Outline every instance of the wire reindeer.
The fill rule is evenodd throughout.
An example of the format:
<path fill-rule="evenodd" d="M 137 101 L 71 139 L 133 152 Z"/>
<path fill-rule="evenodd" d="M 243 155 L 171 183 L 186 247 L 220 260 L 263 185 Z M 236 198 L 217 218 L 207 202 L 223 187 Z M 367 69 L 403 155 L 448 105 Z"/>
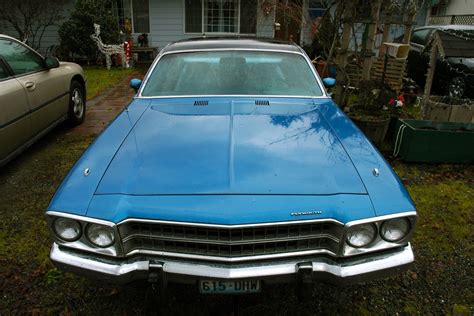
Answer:
<path fill-rule="evenodd" d="M 111 55 L 115 54 L 119 54 L 121 56 L 122 68 L 129 68 L 129 64 L 126 57 L 125 51 L 124 44 L 114 45 L 104 44 L 101 39 L 100 34 L 100 25 L 94 23 L 95 34 L 93 34 L 89 37 L 97 44 L 99 51 L 105 55 L 107 69 L 110 70 L 111 66 Z"/>

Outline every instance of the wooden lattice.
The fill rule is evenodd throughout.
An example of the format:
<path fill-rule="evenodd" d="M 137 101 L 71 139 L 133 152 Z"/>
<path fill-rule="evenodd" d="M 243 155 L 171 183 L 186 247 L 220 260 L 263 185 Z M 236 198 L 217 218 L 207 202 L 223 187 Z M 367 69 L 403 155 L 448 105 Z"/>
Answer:
<path fill-rule="evenodd" d="M 435 16 L 431 16 L 429 19 L 429 24 L 432 25 L 447 25 L 451 24 L 464 25 L 474 25 L 474 15 L 470 14 L 472 15 L 457 15 Z"/>
<path fill-rule="evenodd" d="M 454 23 L 452 24 L 467 25 L 474 25 L 474 15 L 456 15 L 458 16 L 454 16 Z"/>

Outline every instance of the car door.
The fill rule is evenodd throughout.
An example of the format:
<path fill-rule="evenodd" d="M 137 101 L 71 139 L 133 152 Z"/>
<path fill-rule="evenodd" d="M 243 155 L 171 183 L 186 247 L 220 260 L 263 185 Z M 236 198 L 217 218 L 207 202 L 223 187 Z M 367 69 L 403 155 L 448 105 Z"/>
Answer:
<path fill-rule="evenodd" d="M 11 154 L 22 145 L 26 143 L 31 136 L 30 117 L 29 118 L 30 111 L 25 90 L 22 86 L 13 76 L 10 70 L 6 65 L 0 55 L 0 164 Z"/>
<path fill-rule="evenodd" d="M 47 69 L 43 57 L 22 43 L 9 39 L 0 39 L 0 51 L 4 59 L 11 69 L 15 77 L 25 89 L 31 113 L 31 129 L 33 137 L 41 132 L 67 113 L 68 97 L 69 91 L 63 91 L 64 87 L 63 79 L 59 74 L 59 68 L 53 69 Z"/>

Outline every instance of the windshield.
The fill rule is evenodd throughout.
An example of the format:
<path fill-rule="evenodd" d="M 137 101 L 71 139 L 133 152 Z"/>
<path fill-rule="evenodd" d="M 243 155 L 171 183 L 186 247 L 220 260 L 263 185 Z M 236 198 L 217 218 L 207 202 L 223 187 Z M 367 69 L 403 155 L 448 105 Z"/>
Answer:
<path fill-rule="evenodd" d="M 175 96 L 198 95 L 275 95 L 298 96 L 322 96 L 322 91 L 310 66 L 304 57 L 298 54 L 271 52 L 249 51 L 208 51 L 204 52 L 176 53 L 163 56 L 154 68 L 143 89 L 142 96 Z"/>

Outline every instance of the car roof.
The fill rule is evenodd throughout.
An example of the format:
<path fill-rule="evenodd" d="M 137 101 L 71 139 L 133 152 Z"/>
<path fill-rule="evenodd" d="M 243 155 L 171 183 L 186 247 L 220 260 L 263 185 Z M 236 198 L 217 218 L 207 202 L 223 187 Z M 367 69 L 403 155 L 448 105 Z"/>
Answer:
<path fill-rule="evenodd" d="M 19 40 L 11 36 L 3 34 L 0 34 L 0 38 L 12 39 L 18 41 L 19 41 Z"/>
<path fill-rule="evenodd" d="M 236 36 L 234 37 L 206 37 L 186 39 L 172 43 L 165 47 L 162 52 L 165 53 L 194 50 L 223 49 L 233 49 L 266 50 L 270 50 L 290 52 L 301 52 L 302 50 L 296 44 L 289 42 L 278 40 L 262 38 L 250 38 Z"/>
<path fill-rule="evenodd" d="M 414 30 L 415 31 L 423 29 L 429 29 L 448 30 L 474 30 L 474 25 L 429 25 L 427 26 L 419 27 Z"/>

